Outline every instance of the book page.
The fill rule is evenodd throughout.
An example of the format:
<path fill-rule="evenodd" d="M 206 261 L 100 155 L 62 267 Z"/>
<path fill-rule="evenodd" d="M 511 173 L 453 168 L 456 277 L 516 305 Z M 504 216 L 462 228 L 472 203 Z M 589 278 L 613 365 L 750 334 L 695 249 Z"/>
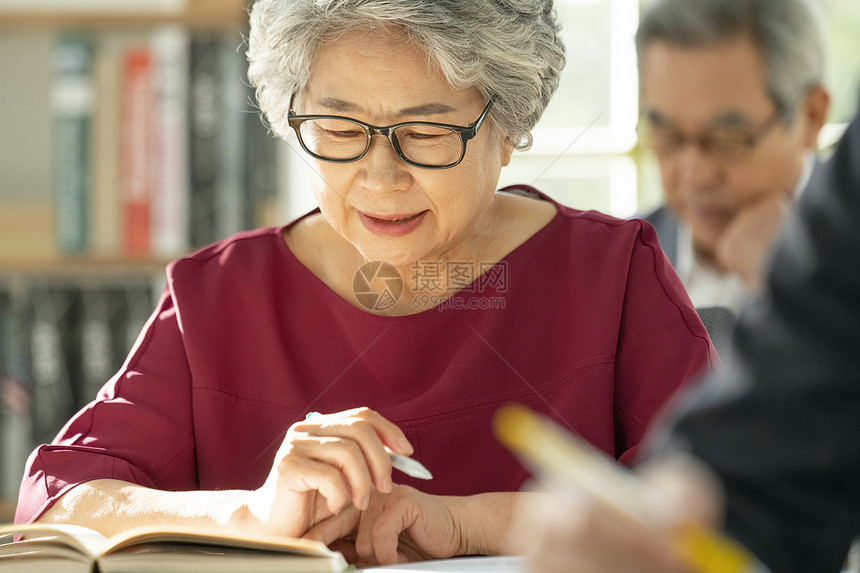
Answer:
<path fill-rule="evenodd" d="M 105 549 L 104 553 L 112 553 L 124 548 L 146 544 L 177 543 L 251 549 L 273 552 L 322 557 L 332 557 L 338 555 L 323 543 L 309 540 L 276 536 L 252 535 L 231 532 L 226 534 L 221 529 L 177 526 L 144 526 L 130 529 L 110 538 L 110 547 Z"/>
<path fill-rule="evenodd" d="M 90 561 L 104 550 L 110 543 L 106 537 L 94 530 L 81 526 L 65 524 L 44 525 L 38 524 L 11 524 L 0 526 L 0 536 L 11 535 L 19 535 L 31 540 L 38 539 L 41 544 L 46 545 L 65 546 L 87 557 Z M 16 543 L 2 546 L 7 548 L 20 545 Z"/>

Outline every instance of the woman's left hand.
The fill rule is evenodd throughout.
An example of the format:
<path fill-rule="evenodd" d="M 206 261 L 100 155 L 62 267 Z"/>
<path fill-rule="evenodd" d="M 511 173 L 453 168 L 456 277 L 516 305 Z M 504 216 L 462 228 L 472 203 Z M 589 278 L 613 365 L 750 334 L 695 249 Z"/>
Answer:
<path fill-rule="evenodd" d="M 322 541 L 343 552 L 347 560 L 361 566 L 453 557 L 463 555 L 495 555 L 503 552 L 512 520 L 515 501 L 524 493 L 489 493 L 470 496 L 439 496 L 422 493 L 408 486 L 394 484 L 391 494 L 373 493 L 368 509 L 363 512 L 352 506 L 336 515 L 322 521 L 309 530 L 305 537 Z"/>
<path fill-rule="evenodd" d="M 305 536 L 331 544 L 344 553 L 348 560 L 362 566 L 449 557 L 464 553 L 463 537 L 457 517 L 458 498 L 429 495 L 403 485 L 395 485 L 390 495 L 374 492 L 368 510 L 361 512 L 353 506 L 315 525 Z"/>

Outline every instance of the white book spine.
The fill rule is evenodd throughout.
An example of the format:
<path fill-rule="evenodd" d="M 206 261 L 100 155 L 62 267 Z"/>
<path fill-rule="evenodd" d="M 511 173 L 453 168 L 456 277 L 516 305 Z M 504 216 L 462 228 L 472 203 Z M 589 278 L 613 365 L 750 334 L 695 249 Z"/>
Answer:
<path fill-rule="evenodd" d="M 161 26 L 153 32 L 152 47 L 154 56 L 156 80 L 155 144 L 153 149 L 154 193 L 151 209 L 151 251 L 156 257 L 171 258 L 185 254 L 189 247 L 190 234 L 189 223 L 189 198 L 190 194 L 188 136 L 189 77 L 188 73 L 190 37 L 188 30 L 180 25 Z"/>

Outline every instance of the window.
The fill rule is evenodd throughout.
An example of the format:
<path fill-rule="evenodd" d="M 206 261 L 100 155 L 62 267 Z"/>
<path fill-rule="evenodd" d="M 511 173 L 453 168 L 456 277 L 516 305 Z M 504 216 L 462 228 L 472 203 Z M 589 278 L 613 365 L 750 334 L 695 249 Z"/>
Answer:
<path fill-rule="evenodd" d="M 515 153 L 510 166 L 502 171 L 500 185 L 519 183 L 531 184 L 564 204 L 581 209 L 594 209 L 624 217 L 634 215 L 638 205 L 636 163 L 634 159 L 637 139 L 635 130 L 638 114 L 638 81 L 634 41 L 638 18 L 635 0 L 556 0 L 556 9 L 563 26 L 562 34 L 567 48 L 567 64 L 558 89 L 533 134 L 535 143 L 529 151 Z"/>

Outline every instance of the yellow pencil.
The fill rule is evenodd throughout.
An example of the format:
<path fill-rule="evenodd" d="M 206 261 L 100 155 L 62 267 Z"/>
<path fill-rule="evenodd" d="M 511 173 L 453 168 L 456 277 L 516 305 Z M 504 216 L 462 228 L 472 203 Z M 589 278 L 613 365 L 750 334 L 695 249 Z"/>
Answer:
<path fill-rule="evenodd" d="M 498 411 L 493 422 L 497 438 L 537 474 L 547 476 L 555 483 L 572 485 L 599 500 L 620 514 L 648 527 L 640 511 L 643 488 L 647 487 L 642 481 L 620 467 L 578 437 L 565 430 L 547 418 L 519 405 L 507 405 Z M 748 573 L 764 570 L 756 558 L 741 545 L 718 532 L 700 527 L 687 527 L 674 532 L 674 541 L 682 555 L 702 573 Z"/>

